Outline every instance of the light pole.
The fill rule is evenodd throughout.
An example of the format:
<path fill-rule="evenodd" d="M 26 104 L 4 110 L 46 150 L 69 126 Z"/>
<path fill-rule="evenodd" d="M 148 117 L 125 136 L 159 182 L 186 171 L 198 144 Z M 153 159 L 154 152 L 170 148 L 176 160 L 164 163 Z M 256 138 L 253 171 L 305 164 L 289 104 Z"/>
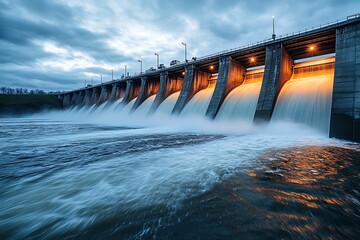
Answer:
<path fill-rule="evenodd" d="M 140 74 L 142 74 L 142 60 L 138 60 L 139 63 L 140 61 Z"/>
<path fill-rule="evenodd" d="M 158 53 L 154 53 L 157 57 L 157 69 L 159 69 L 159 54 Z"/>
<path fill-rule="evenodd" d="M 273 16 L 272 18 L 273 22 L 272 20 L 273 24 L 273 29 L 272 38 L 274 41 L 276 36 L 274 27 L 275 17 Z"/>
<path fill-rule="evenodd" d="M 185 62 L 187 59 L 187 47 L 186 43 L 183 42 L 180 44 L 184 45 L 185 53 Z"/>
<path fill-rule="evenodd" d="M 127 65 L 124 65 L 125 69 L 125 73 L 124 77 L 126 78 L 127 69 Z"/>

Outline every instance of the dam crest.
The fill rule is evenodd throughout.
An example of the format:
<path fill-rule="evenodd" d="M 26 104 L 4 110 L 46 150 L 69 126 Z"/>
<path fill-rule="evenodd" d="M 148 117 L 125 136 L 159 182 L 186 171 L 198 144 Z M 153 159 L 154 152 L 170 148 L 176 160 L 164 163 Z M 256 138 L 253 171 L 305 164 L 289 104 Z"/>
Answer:
<path fill-rule="evenodd" d="M 91 111 L 100 113 L 105 110 L 110 111 L 120 111 L 124 114 L 138 115 L 145 118 L 157 114 L 182 117 L 197 116 L 204 116 L 215 121 L 238 121 L 258 124 L 271 121 L 291 121 L 306 125 L 334 137 L 360 142 L 360 14 L 356 14 L 337 22 L 303 32 L 264 41 L 251 45 L 195 59 L 164 68 L 96 85 L 61 93 L 56 96 L 62 101 L 63 107 L 79 111 Z"/>

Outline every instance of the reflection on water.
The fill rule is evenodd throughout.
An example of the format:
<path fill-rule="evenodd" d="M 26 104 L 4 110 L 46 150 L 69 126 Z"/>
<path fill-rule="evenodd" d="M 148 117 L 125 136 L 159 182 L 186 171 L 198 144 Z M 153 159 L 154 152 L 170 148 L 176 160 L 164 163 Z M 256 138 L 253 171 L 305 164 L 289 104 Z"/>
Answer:
<path fill-rule="evenodd" d="M 184 221 L 181 225 L 195 225 L 201 229 L 208 229 L 203 234 L 210 238 L 235 238 L 239 236 L 251 239 L 279 238 L 292 239 L 356 239 L 360 231 L 357 227 L 360 223 L 360 190 L 359 186 L 360 176 L 360 151 L 336 147 L 304 147 L 278 151 L 269 151 L 261 157 L 255 170 L 251 170 L 246 174 L 240 173 L 216 185 L 213 190 L 208 192 L 197 198 L 187 201 L 195 210 L 185 213 Z M 196 234 L 188 233 L 190 237 L 196 237 Z M 181 226 L 173 226 L 180 231 Z M 221 214 L 217 214 L 221 208 Z"/>

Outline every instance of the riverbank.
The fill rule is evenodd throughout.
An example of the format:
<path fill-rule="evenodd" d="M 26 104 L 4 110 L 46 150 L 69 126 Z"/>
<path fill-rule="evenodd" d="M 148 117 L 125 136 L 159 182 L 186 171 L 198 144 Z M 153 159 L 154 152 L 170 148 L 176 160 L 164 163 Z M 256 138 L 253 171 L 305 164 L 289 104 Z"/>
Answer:
<path fill-rule="evenodd" d="M 13 116 L 21 116 L 38 112 L 50 109 L 57 109 L 61 108 L 61 103 L 56 96 L 52 95 L 37 94 L 37 95 L 13 94 L 0 94 L 0 117 Z"/>

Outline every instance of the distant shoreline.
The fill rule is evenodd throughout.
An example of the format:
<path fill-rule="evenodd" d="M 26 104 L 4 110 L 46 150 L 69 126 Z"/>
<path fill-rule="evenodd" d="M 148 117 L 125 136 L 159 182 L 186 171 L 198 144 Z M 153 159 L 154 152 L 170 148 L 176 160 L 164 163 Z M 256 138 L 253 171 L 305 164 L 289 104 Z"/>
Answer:
<path fill-rule="evenodd" d="M 61 109 L 62 107 L 61 101 L 58 100 L 56 96 L 52 95 L 42 94 L 36 94 L 32 95 L 24 94 L 0 94 L 0 117 L 5 117 L 22 116 L 35 113 L 46 110 L 55 109 Z"/>

